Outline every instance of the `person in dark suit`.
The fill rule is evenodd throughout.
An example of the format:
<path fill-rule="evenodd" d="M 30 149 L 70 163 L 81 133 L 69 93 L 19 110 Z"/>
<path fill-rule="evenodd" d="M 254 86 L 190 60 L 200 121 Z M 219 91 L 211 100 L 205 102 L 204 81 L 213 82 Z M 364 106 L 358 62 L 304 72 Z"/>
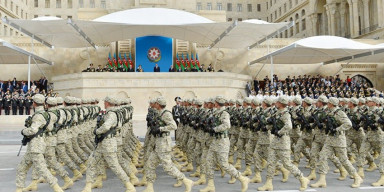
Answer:
<path fill-rule="evenodd" d="M 3 94 L 1 89 L 0 91 L 0 116 L 2 114 L 3 104 Z"/>
<path fill-rule="evenodd" d="M 19 115 L 23 115 L 24 114 L 25 100 L 22 96 L 20 96 L 18 101 Z"/>
<path fill-rule="evenodd" d="M 0 81 L 0 88 L 2 92 L 6 92 L 6 86 L 4 82 L 2 81 Z"/>
<path fill-rule="evenodd" d="M 250 82 L 247 82 L 246 87 L 246 91 L 248 98 L 251 93 L 251 86 Z"/>
<path fill-rule="evenodd" d="M 15 87 L 17 86 L 17 81 L 15 76 L 14 79 L 12 81 L 12 86 Z"/>
<path fill-rule="evenodd" d="M 25 103 L 26 115 L 30 115 L 30 110 L 33 103 L 33 99 L 32 101 L 31 96 L 28 96 L 26 100 L 25 99 Z"/>
<path fill-rule="evenodd" d="M 7 86 L 7 90 L 8 90 L 12 93 L 14 89 L 14 87 L 12 85 L 11 81 L 9 81 Z"/>
<path fill-rule="evenodd" d="M 46 93 L 47 92 L 48 92 L 47 88 L 48 90 L 48 79 L 47 81 L 46 77 L 44 77 L 43 82 L 43 86 L 42 86 Z"/>
<path fill-rule="evenodd" d="M 12 111 L 12 115 L 17 115 L 18 100 L 18 98 L 14 96 L 15 97 L 12 97 L 11 101 Z"/>
<path fill-rule="evenodd" d="M 154 72 L 160 72 L 160 68 L 156 62 L 154 69 Z"/>
<path fill-rule="evenodd" d="M 175 72 L 176 71 L 174 67 L 173 66 L 172 64 L 169 69 L 169 72 Z"/>
<path fill-rule="evenodd" d="M 10 95 L 7 95 L 4 100 L 3 107 L 4 107 L 5 115 L 9 115 L 10 113 L 11 100 Z"/>
<path fill-rule="evenodd" d="M 136 71 L 139 72 L 144 72 L 144 70 L 143 70 L 141 65 L 140 64 Z"/>

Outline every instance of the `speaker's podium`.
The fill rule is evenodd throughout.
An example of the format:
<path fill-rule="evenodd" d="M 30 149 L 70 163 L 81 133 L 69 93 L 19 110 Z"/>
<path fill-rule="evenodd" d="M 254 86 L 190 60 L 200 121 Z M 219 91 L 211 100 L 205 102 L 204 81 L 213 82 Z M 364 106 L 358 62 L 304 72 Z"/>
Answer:
<path fill-rule="evenodd" d="M 145 119 L 149 99 L 154 97 L 161 96 L 165 97 L 167 101 L 167 108 L 170 110 L 175 103 L 174 98 L 179 95 L 182 98 L 198 98 L 202 99 L 222 95 L 228 98 L 240 98 L 246 96 L 245 89 L 246 83 L 252 80 L 251 76 L 233 73 L 223 72 L 196 72 L 148 73 L 99 72 L 85 72 L 83 73 L 68 74 L 53 77 L 54 89 L 62 97 L 69 95 L 77 97 L 90 97 L 103 99 L 106 95 L 111 95 L 123 98 L 130 97 L 134 108 L 134 119 L 139 120 Z"/>

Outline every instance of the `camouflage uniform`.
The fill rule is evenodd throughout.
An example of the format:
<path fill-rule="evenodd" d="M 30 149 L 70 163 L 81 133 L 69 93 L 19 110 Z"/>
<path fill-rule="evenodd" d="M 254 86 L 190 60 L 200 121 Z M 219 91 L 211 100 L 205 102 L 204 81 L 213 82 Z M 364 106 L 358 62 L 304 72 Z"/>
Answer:
<path fill-rule="evenodd" d="M 17 168 L 16 180 L 16 184 L 17 188 L 23 188 L 24 186 L 27 173 L 32 164 L 34 165 L 39 175 L 43 177 L 50 185 L 52 187 L 57 186 L 57 179 L 52 175 L 48 169 L 43 155 L 46 148 L 46 144 L 42 135 L 38 135 L 32 139 L 29 143 L 27 147 L 27 151 L 22 160 L 19 164 Z M 35 113 L 32 118 L 32 124 L 28 127 L 22 130 L 22 134 L 26 136 L 32 136 L 36 134 L 42 128 L 47 125 L 47 121 L 49 118 L 46 112 L 44 112 L 44 106 L 39 106 L 35 108 Z M 44 104 L 45 97 L 39 94 L 38 94 L 33 97 L 34 102 L 40 104 Z"/>
<path fill-rule="evenodd" d="M 352 124 L 348 117 L 342 110 L 337 107 L 329 110 L 328 115 L 335 118 L 335 120 L 337 123 L 336 133 L 333 135 L 330 133 L 328 133 L 328 137 L 326 138 L 324 146 L 320 153 L 319 162 L 319 174 L 327 174 L 329 168 L 327 164 L 327 159 L 332 156 L 336 153 L 337 156 L 340 160 L 340 162 L 350 175 L 355 175 L 356 171 L 348 159 L 347 155 L 346 146 L 346 141 L 345 132 L 351 128 Z M 338 169 L 342 165 L 337 165 L 339 166 Z M 336 98 L 331 98 L 334 99 Z"/>
<path fill-rule="evenodd" d="M 237 179 L 241 176 L 240 172 L 235 169 L 232 165 L 228 163 L 229 144 L 228 131 L 230 127 L 230 118 L 228 113 L 224 110 L 224 106 L 218 110 L 214 114 L 218 119 L 219 123 L 214 129 L 215 133 L 212 139 L 207 155 L 207 175 L 208 179 L 214 179 L 214 164 L 216 159 L 218 164 L 229 174 Z"/>
<path fill-rule="evenodd" d="M 360 151 L 358 159 L 357 164 L 358 167 L 362 167 L 364 164 L 365 159 L 367 159 L 369 163 L 373 163 L 373 157 L 368 155 L 372 150 L 377 151 L 381 151 L 381 150 L 383 143 L 383 132 L 377 122 L 379 118 L 380 118 L 378 114 L 379 110 L 375 105 L 374 107 L 370 107 L 368 111 L 365 113 L 361 115 L 363 115 L 367 116 L 372 119 L 375 123 L 372 124 L 366 127 L 366 136 L 361 145 Z"/>
<path fill-rule="evenodd" d="M 307 129 L 303 129 L 302 127 L 302 134 L 294 148 L 294 162 L 298 164 L 299 164 L 300 160 L 300 153 L 303 153 L 306 158 L 309 159 L 310 159 L 310 155 L 308 151 L 306 149 L 307 147 L 311 148 L 311 146 L 313 139 L 313 135 L 312 131 L 313 123 L 306 122 L 310 124 L 309 125 Z M 314 109 L 316 108 L 311 105 L 303 109 L 303 118 L 307 119 L 311 117 Z M 306 98 L 310 103 L 313 100 Z M 299 122 L 302 123 L 304 122 Z"/>
<path fill-rule="evenodd" d="M 98 173 L 97 168 L 99 166 L 99 162 L 104 160 L 104 161 L 113 172 L 117 175 L 121 182 L 125 184 L 129 182 L 129 178 L 120 165 L 118 160 L 117 153 L 117 144 L 115 136 L 113 132 L 108 134 L 101 143 L 100 142 L 91 156 L 90 155 L 88 166 L 86 177 L 86 183 L 93 183 Z M 118 111 L 117 113 L 115 107 L 108 108 L 104 117 L 103 116 L 104 122 L 100 126 L 100 127 L 95 130 L 96 136 L 102 135 L 113 129 L 120 125 L 119 124 Z"/>
<path fill-rule="evenodd" d="M 240 123 L 241 125 L 240 132 L 237 144 L 237 159 L 242 159 L 245 154 L 245 147 L 248 142 L 248 141 L 250 138 L 250 130 L 245 124 L 248 122 L 243 122 L 244 120 L 243 118 L 251 114 L 252 109 L 250 105 L 251 101 L 250 98 L 246 98 L 246 100 L 244 100 L 244 103 L 248 103 L 249 104 L 246 108 L 242 108 L 240 118 Z"/>
<path fill-rule="evenodd" d="M 269 153 L 268 158 L 267 179 L 272 179 L 274 175 L 276 167 L 277 161 L 280 160 L 285 168 L 289 170 L 293 174 L 296 179 L 300 179 L 303 175 L 299 169 L 291 163 L 290 158 L 290 141 L 289 134 L 292 128 L 291 118 L 286 108 L 284 109 L 278 110 L 275 114 L 270 117 L 275 117 L 277 122 L 280 121 L 282 126 L 278 131 L 277 135 L 272 135 L 271 146 Z"/>
<path fill-rule="evenodd" d="M 186 176 L 180 172 L 172 162 L 171 157 L 171 144 L 170 131 L 176 130 L 177 127 L 175 122 L 173 119 L 171 112 L 168 111 L 164 109 L 159 112 L 159 118 L 164 124 L 159 128 L 162 133 L 158 136 L 154 137 L 155 142 L 154 151 L 153 153 L 150 153 L 145 165 L 146 169 L 146 178 L 149 183 L 153 183 L 156 177 L 156 167 L 161 163 L 165 172 L 170 175 L 174 177 L 178 180 L 183 180 Z"/>
<path fill-rule="evenodd" d="M 231 127 L 229 131 L 230 137 L 230 147 L 229 156 L 233 156 L 235 151 L 235 146 L 237 146 L 239 138 L 240 129 L 241 129 L 239 125 L 238 127 L 239 122 L 240 122 L 238 117 L 241 115 L 239 115 L 242 109 L 241 104 L 242 106 L 242 100 L 237 100 L 239 101 L 236 101 L 238 107 L 232 107 L 231 112 L 231 123 L 232 123 Z M 238 156 L 240 156 L 239 154 Z"/>

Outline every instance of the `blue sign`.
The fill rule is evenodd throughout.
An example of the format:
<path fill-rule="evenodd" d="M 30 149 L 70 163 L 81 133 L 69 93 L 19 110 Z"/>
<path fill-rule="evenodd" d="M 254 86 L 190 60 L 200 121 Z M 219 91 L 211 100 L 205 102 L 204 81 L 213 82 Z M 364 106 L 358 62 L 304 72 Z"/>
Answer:
<path fill-rule="evenodd" d="M 157 63 L 160 68 L 160 72 L 168 72 L 171 65 L 173 65 L 173 39 L 171 38 L 159 36 L 146 36 L 142 37 L 136 38 L 136 44 L 135 42 L 136 47 L 135 52 L 136 50 L 136 69 L 141 65 L 144 72 L 154 72 L 154 68 Z"/>

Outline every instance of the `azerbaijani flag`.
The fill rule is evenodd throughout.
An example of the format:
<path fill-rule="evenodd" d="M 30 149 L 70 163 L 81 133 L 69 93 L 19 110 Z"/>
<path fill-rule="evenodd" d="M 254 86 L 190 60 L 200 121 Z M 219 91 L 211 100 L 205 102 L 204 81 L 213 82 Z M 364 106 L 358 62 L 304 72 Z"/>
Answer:
<path fill-rule="evenodd" d="M 198 60 L 198 55 L 196 52 L 196 58 L 194 59 L 196 59 L 195 63 L 196 61 L 196 67 L 198 71 L 200 67 L 199 58 Z"/>
<path fill-rule="evenodd" d="M 127 71 L 128 70 L 127 59 L 126 53 L 124 53 L 124 61 L 123 59 L 124 63 L 124 67 Z"/>
<path fill-rule="evenodd" d="M 118 66 L 117 63 L 116 58 L 116 54 L 115 52 L 113 59 L 113 61 L 116 67 Z"/>
<path fill-rule="evenodd" d="M 108 61 L 109 65 L 109 69 L 110 68 L 114 67 L 112 66 L 111 53 L 109 53 Z"/>

